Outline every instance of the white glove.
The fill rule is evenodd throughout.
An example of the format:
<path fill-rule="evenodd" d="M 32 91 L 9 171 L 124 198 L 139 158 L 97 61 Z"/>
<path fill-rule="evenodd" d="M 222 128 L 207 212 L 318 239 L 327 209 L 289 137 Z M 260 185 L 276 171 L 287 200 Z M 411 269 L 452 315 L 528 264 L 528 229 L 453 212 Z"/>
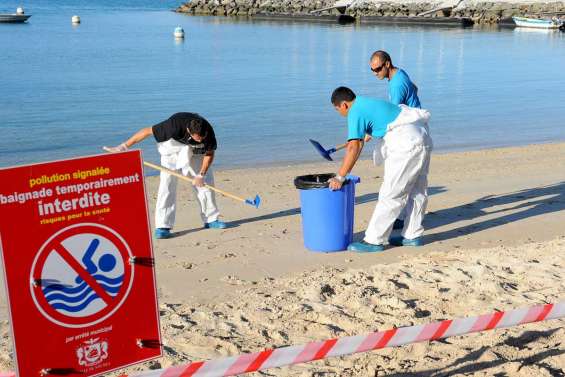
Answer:
<path fill-rule="evenodd" d="M 103 146 L 103 149 L 108 152 L 112 153 L 123 152 L 128 151 L 128 148 L 125 143 L 121 143 L 121 144 L 115 147 L 111 147 Z"/>
<path fill-rule="evenodd" d="M 381 138 L 377 138 L 375 147 L 373 151 L 373 162 L 375 166 L 378 166 L 383 164 L 386 156 L 385 155 L 385 149 L 384 140 Z"/>
<path fill-rule="evenodd" d="M 204 176 L 200 174 L 199 174 L 195 176 L 193 181 L 193 185 L 197 187 L 204 187 L 205 185 Z"/>

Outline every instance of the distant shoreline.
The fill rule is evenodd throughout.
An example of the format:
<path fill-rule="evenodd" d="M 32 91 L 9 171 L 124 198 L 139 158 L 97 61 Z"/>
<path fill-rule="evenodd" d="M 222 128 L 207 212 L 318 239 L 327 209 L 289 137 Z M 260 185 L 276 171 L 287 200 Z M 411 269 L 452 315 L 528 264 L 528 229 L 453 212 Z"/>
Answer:
<path fill-rule="evenodd" d="M 565 2 L 518 1 L 514 0 L 490 2 L 480 1 L 466 1 L 452 0 L 433 2 L 429 1 L 423 2 L 407 0 L 377 1 L 373 0 L 357 1 L 346 7 L 333 8 L 336 4 L 336 0 L 308 1 L 294 0 L 290 1 L 272 0 L 257 1 L 253 0 L 192 0 L 177 8 L 176 12 L 194 15 L 202 15 L 248 17 L 267 16 L 275 18 L 318 19 L 324 21 L 332 18 L 354 22 L 378 22 L 378 17 L 384 18 L 401 17 L 405 18 L 414 17 L 425 12 L 429 13 L 425 19 L 418 17 L 424 23 L 442 20 L 446 22 L 464 19 L 476 24 L 508 24 L 512 16 L 548 16 L 554 13 L 565 13 Z M 311 12 L 326 8 L 332 8 L 316 14 Z"/>
<path fill-rule="evenodd" d="M 473 146 L 465 147 L 451 147 L 434 149 L 433 154 L 440 155 L 445 155 L 461 153 L 470 153 L 484 151 L 507 150 L 515 148 L 521 148 L 558 145 L 565 143 L 565 139 L 553 141 L 532 143 L 520 143 L 505 145 L 500 144 L 496 145 L 480 147 Z M 222 172 L 241 170 L 256 169 L 281 168 L 290 166 L 313 165 L 326 161 L 321 158 L 316 159 L 317 153 L 312 147 L 312 159 L 295 161 L 282 161 L 270 163 L 255 162 L 252 169 L 247 162 L 240 165 L 233 165 L 225 166 L 220 163 L 214 170 Z M 327 162 L 328 167 L 338 166 L 341 162 L 343 155 L 338 153 L 332 156 L 334 162 Z M 373 148 L 373 144 L 368 144 L 367 149 L 363 153 L 364 155 L 368 151 L 372 152 Z M 362 155 L 361 160 L 369 161 L 370 157 Z M 160 174 L 158 172 L 154 174 L 144 174 L 147 176 L 152 176 Z M 221 150 L 217 153 L 221 154 Z M 148 173 L 150 170 L 146 170 Z"/>

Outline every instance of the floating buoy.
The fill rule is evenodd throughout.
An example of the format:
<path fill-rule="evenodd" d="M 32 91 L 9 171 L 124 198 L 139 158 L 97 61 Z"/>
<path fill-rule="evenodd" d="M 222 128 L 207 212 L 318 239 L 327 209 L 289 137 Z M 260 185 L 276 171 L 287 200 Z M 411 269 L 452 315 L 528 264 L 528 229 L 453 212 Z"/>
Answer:
<path fill-rule="evenodd" d="M 184 31 L 182 27 L 178 26 L 177 26 L 174 31 L 174 37 L 178 39 L 183 39 L 184 37 Z"/>
<path fill-rule="evenodd" d="M 23 7 L 18 7 L 16 11 L 16 14 L 19 15 L 24 15 L 25 12 L 24 11 Z"/>
<path fill-rule="evenodd" d="M 80 17 L 78 15 L 74 15 L 73 17 L 72 15 L 71 21 L 73 24 L 77 24 L 81 23 Z"/>

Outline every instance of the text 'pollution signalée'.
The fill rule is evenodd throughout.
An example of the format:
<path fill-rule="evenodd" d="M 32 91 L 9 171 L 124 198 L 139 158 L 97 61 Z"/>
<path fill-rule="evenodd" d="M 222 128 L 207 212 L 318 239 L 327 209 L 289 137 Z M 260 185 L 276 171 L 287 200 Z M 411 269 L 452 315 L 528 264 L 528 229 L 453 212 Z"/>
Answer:
<path fill-rule="evenodd" d="M 155 278 L 141 155 L 139 150 L 9 168 L 0 169 L 0 237 L 18 372 L 18 376 L 32 376 L 64 374 L 68 376 L 91 376 L 161 356 L 161 342 L 155 284 Z"/>

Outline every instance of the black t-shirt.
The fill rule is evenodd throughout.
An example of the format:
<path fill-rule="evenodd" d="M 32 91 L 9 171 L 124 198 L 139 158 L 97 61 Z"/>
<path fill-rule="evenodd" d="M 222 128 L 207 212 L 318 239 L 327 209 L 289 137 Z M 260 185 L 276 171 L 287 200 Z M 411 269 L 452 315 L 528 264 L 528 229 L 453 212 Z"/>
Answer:
<path fill-rule="evenodd" d="M 209 151 L 213 151 L 217 149 L 217 143 L 214 131 L 212 127 L 208 121 L 196 113 L 191 113 L 184 112 L 174 114 L 168 119 L 152 127 L 153 134 L 157 142 L 162 142 L 173 139 L 179 142 L 190 146 L 194 154 L 203 154 Z M 190 121 L 197 119 L 202 120 L 203 134 L 206 135 L 202 142 L 197 142 L 191 138 L 188 128 Z"/>

